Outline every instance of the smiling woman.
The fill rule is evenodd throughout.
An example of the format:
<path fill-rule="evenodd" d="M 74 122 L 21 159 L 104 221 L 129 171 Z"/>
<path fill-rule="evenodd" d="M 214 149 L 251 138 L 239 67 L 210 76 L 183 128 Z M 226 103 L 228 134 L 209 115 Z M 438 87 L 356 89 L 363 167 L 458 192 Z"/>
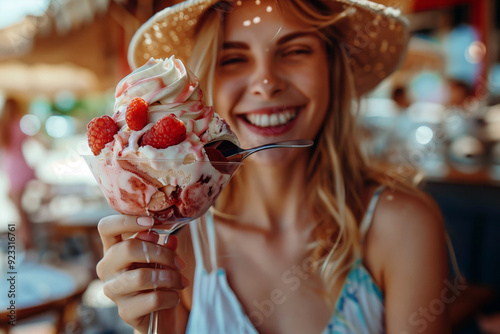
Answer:
<path fill-rule="evenodd" d="M 439 211 L 429 198 L 397 176 L 376 169 L 362 156 L 358 143 L 356 120 L 357 99 L 372 89 L 395 70 L 404 58 L 408 37 L 408 25 L 397 10 L 366 0 L 244 0 L 240 1 L 188 0 L 158 13 L 139 29 L 130 44 L 129 61 L 134 68 L 151 57 L 163 58 L 173 54 L 187 62 L 199 78 L 207 101 L 230 124 L 243 146 L 254 146 L 280 140 L 313 139 L 316 144 L 308 150 L 266 150 L 250 157 L 218 199 L 213 211 L 205 215 L 201 229 L 194 224 L 177 235 L 179 245 L 194 245 L 177 249 L 176 253 L 188 263 L 186 275 L 194 284 L 181 290 L 179 306 L 173 307 L 161 295 L 166 291 L 145 291 L 147 285 L 135 282 L 134 286 L 110 291 L 109 295 L 117 304 L 125 320 L 141 332 L 146 331 L 147 310 L 160 310 L 161 327 L 167 334 L 176 330 L 173 320 L 175 316 L 179 333 L 414 333 L 417 329 L 410 315 L 440 296 L 447 270 L 444 230 Z M 106 286 L 116 288 L 110 277 L 144 276 L 146 272 L 135 265 L 124 271 L 117 265 L 119 250 L 126 246 L 137 258 L 149 256 L 125 240 L 109 247 L 100 266 Z M 102 240 L 121 240 L 121 234 L 133 229 L 122 224 L 137 218 L 114 217 L 102 223 L 114 231 L 114 236 L 103 233 Z M 446 310 L 426 326 L 426 333 L 446 333 L 448 329 Z M 142 303 L 145 309 L 131 311 L 135 303 Z"/>

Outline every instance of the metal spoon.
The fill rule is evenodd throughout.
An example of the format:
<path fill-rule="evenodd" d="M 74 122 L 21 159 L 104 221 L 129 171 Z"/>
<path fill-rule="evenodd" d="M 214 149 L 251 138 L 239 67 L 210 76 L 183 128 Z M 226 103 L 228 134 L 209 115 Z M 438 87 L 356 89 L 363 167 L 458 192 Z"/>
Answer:
<path fill-rule="evenodd" d="M 312 146 L 315 143 L 311 140 L 296 140 L 286 141 L 271 143 L 256 147 L 248 149 L 243 149 L 239 147 L 230 141 L 226 140 L 218 140 L 206 144 L 204 148 L 211 148 L 215 149 L 221 153 L 227 159 L 232 162 L 240 162 L 250 155 L 259 151 L 274 148 L 303 148 Z"/>

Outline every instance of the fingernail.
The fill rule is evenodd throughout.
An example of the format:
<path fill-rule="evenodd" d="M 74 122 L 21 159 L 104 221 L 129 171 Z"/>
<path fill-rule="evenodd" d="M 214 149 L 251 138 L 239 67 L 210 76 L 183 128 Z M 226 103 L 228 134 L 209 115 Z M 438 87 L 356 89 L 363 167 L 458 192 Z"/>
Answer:
<path fill-rule="evenodd" d="M 174 260 L 174 262 L 177 268 L 181 270 L 185 268 L 186 268 L 186 263 L 178 256 L 176 256 Z"/>
<path fill-rule="evenodd" d="M 170 273 L 169 271 L 160 271 L 159 276 L 159 280 L 162 281 L 170 281 L 171 278 Z"/>
<path fill-rule="evenodd" d="M 149 227 L 153 225 L 154 221 L 154 219 L 150 217 L 140 217 L 137 219 L 137 223 L 142 226 L 146 226 Z"/>
<path fill-rule="evenodd" d="M 190 285 L 190 281 L 185 277 L 183 276 L 182 275 L 181 282 L 184 288 L 185 287 L 186 287 Z"/>
<path fill-rule="evenodd" d="M 178 241 L 176 236 L 174 235 L 170 235 L 168 238 L 167 243 L 165 245 L 168 249 L 173 250 L 175 251 L 177 247 Z"/>

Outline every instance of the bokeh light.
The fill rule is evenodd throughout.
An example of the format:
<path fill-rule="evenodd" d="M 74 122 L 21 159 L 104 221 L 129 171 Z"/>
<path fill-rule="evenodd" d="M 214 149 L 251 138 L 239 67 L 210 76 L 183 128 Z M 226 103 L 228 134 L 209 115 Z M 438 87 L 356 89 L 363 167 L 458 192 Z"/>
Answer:
<path fill-rule="evenodd" d="M 75 126 L 74 122 L 72 118 L 67 116 L 59 116 L 55 115 L 48 118 L 45 124 L 45 127 L 48 135 L 55 138 L 61 138 L 69 136 L 73 134 L 75 130 Z"/>
<path fill-rule="evenodd" d="M 417 128 L 415 135 L 416 140 L 419 144 L 426 145 L 430 143 L 434 136 L 434 132 L 433 131 L 430 127 L 426 126 L 421 126 Z"/>
<path fill-rule="evenodd" d="M 22 117 L 20 121 L 20 127 L 22 132 L 29 136 L 33 136 L 37 134 L 39 131 L 41 127 L 41 123 L 40 119 L 36 116 L 35 115 L 27 114 Z"/>
<path fill-rule="evenodd" d="M 472 64 L 477 64 L 481 62 L 484 58 L 486 55 L 487 50 L 485 44 L 479 41 L 477 41 L 472 43 L 465 53 L 465 57 L 468 62 Z"/>

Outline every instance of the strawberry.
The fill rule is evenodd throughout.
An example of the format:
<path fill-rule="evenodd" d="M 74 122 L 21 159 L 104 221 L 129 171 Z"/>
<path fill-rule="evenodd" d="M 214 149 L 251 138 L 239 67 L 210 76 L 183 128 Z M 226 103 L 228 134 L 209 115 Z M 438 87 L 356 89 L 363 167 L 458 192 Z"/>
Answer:
<path fill-rule="evenodd" d="M 135 97 L 130 103 L 127 108 L 126 113 L 126 122 L 131 130 L 138 131 L 142 129 L 147 123 L 148 105 L 145 100 L 139 97 Z"/>
<path fill-rule="evenodd" d="M 173 114 L 170 114 L 160 119 L 149 131 L 145 133 L 141 140 L 140 146 L 144 146 L 149 145 L 159 149 L 166 148 L 170 146 L 178 144 L 183 141 L 186 137 L 186 128 L 183 122 Z"/>
<path fill-rule="evenodd" d="M 87 134 L 89 146 L 91 149 L 94 155 L 98 155 L 105 146 L 105 145 L 113 140 L 114 135 L 118 132 L 118 128 L 115 122 L 108 116 L 100 116 L 102 117 L 97 117 L 91 120 L 87 126 Z"/>

